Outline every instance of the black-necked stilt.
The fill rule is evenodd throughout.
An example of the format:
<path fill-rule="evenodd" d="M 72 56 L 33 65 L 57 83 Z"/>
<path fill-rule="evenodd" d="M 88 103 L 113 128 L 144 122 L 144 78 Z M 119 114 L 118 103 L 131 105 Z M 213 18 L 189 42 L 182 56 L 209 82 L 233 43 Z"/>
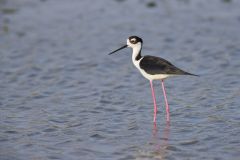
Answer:
<path fill-rule="evenodd" d="M 133 49 L 132 56 L 132 62 L 145 78 L 147 78 L 150 82 L 154 106 L 154 117 L 153 121 L 156 122 L 157 107 L 156 103 L 156 99 L 154 91 L 154 89 L 152 81 L 155 80 L 161 80 L 161 83 L 165 101 L 166 108 L 167 120 L 168 121 L 170 120 L 169 111 L 169 107 L 168 103 L 165 89 L 164 84 L 164 79 L 174 76 L 179 75 L 189 75 L 198 76 L 184 71 L 178 68 L 166 60 L 162 58 L 148 55 L 146 56 L 141 56 L 141 51 L 143 43 L 142 39 L 136 36 L 130 36 L 127 40 L 127 45 L 125 45 L 118 49 L 110 53 L 109 54 L 109 55 L 127 47 L 131 47 Z"/>

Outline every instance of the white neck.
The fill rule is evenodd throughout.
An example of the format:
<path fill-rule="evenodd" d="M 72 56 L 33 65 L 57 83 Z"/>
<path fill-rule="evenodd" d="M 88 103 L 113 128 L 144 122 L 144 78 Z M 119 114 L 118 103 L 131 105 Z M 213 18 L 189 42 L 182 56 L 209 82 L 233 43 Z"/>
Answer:
<path fill-rule="evenodd" d="M 141 56 L 141 52 L 140 54 L 142 46 L 141 43 L 137 43 L 139 44 L 135 44 L 133 48 L 132 46 L 133 51 L 132 54 L 132 61 L 134 62 L 139 60 L 136 60 L 138 56 Z"/>

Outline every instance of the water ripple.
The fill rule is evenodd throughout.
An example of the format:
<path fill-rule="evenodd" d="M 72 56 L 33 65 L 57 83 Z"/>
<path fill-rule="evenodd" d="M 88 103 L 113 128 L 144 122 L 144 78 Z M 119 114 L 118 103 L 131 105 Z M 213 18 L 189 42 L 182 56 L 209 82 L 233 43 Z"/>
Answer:
<path fill-rule="evenodd" d="M 239 136 L 240 132 L 239 87 L 239 44 L 240 40 L 239 31 L 239 1 L 208 1 L 178 0 L 149 2 L 141 1 L 95 1 L 70 1 L 59 0 L 58 2 L 45 0 L 37 1 L 26 0 L 12 1 L 0 0 L 0 110 L 0 157 L 5 160 L 42 159 L 105 159 L 229 159 L 237 159 L 240 155 L 240 145 Z M 189 71 L 200 75 L 200 77 L 176 77 L 165 81 L 170 106 L 171 116 L 170 124 L 166 123 L 164 101 L 159 80 L 154 82 L 159 110 L 157 124 L 152 125 L 153 106 L 149 82 L 140 75 L 132 63 L 129 49 L 124 50 L 118 54 L 110 56 L 106 54 L 123 44 L 127 36 L 133 34 L 141 36 L 144 40 L 144 47 L 141 54 L 151 54 L 165 58 L 177 66 Z"/>

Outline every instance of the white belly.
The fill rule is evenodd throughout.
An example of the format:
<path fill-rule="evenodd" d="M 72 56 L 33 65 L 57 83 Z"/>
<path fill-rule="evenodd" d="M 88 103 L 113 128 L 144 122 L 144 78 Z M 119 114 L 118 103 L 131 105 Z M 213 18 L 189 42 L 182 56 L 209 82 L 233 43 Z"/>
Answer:
<path fill-rule="evenodd" d="M 172 76 L 174 75 L 162 74 L 158 74 L 154 75 L 148 74 L 143 70 L 139 68 L 138 68 L 143 76 L 148 79 L 151 80 L 159 80 L 167 78 L 171 76 Z"/>

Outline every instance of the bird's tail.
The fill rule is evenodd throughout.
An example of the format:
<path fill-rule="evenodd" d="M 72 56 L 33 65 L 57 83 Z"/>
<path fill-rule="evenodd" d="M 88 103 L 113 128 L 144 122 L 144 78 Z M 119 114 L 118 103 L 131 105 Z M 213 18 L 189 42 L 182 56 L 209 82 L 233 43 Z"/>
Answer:
<path fill-rule="evenodd" d="M 199 75 L 194 74 L 187 72 L 185 72 L 185 75 L 195 76 L 200 77 Z"/>

